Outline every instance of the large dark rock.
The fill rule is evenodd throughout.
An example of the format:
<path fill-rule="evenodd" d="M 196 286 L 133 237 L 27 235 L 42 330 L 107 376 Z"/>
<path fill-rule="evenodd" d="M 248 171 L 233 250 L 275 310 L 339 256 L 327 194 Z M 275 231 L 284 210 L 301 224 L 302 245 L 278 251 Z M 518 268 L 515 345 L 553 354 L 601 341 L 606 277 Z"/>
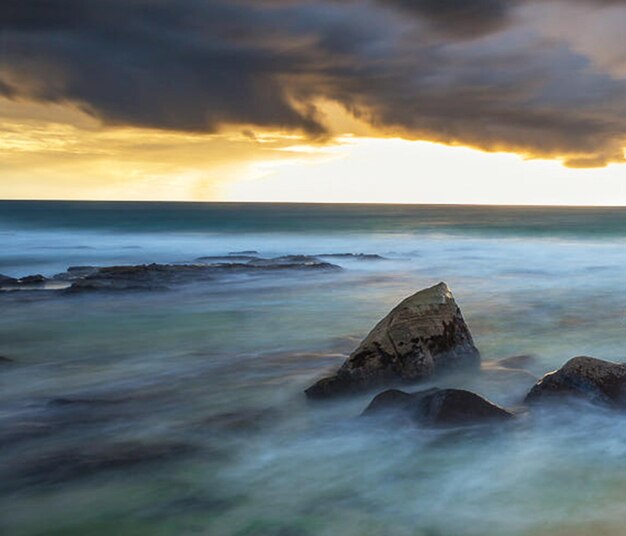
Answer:
<path fill-rule="evenodd" d="M 23 277 L 19 279 L 19 283 L 22 284 L 26 285 L 39 284 L 45 283 L 47 280 L 43 275 L 39 274 L 34 274 L 36 275 L 31 275 Z"/>
<path fill-rule="evenodd" d="M 548 399 L 553 399 L 565 396 L 572 396 L 586 399 L 592 402 L 626 409 L 626 365 L 602 360 L 585 356 L 579 356 L 571 359 L 558 370 L 547 374 L 534 385 L 526 397 L 526 401 L 530 403 Z"/>
<path fill-rule="evenodd" d="M 436 426 L 459 426 L 506 420 L 512 418 L 513 414 L 501 407 L 470 391 L 454 389 L 440 389 L 435 388 L 410 394 L 397 390 L 389 390 L 377 395 L 362 414 L 368 416 L 384 413 L 394 413 L 407 417 L 414 422 Z"/>
<path fill-rule="evenodd" d="M 205 264 L 156 264 L 101 267 L 71 267 L 66 274 L 57 274 L 56 279 L 72 281 L 69 292 L 77 292 L 81 291 L 156 290 L 167 289 L 171 285 L 213 280 L 218 277 L 228 275 L 269 273 L 278 271 L 303 270 L 333 271 L 342 270 L 339 266 L 308 257 L 292 256 L 273 259 L 254 259 L 246 263 L 232 262 Z"/>
<path fill-rule="evenodd" d="M 334 375 L 322 379 L 305 391 L 310 398 L 324 398 L 358 392 L 380 386 L 413 382 L 431 377 L 435 372 L 459 367 L 476 366 L 480 363 L 480 355 L 473 342 L 472 336 L 450 291 L 444 282 L 433 287 L 423 290 L 404 300 L 379 322 Z"/>
<path fill-rule="evenodd" d="M 0 285 L 16 285 L 19 281 L 15 278 L 1 274 L 0 275 Z"/>

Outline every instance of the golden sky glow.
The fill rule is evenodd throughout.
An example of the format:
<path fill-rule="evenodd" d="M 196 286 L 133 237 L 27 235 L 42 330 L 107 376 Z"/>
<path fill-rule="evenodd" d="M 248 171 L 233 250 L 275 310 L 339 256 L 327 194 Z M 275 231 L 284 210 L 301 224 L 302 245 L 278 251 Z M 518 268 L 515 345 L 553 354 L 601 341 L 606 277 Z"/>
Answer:
<path fill-rule="evenodd" d="M 180 133 L 153 129 L 103 127 L 88 115 L 68 106 L 21 103 L 1 100 L 2 127 L 0 134 L 0 197 L 6 199 L 57 199 L 335 202 L 626 205 L 626 165 L 616 164 L 594 169 L 570 169 L 555 160 L 527 160 L 515 154 L 482 152 L 474 149 L 390 137 L 351 117 L 335 105 L 324 103 L 327 121 L 340 136 L 316 144 L 294 133 L 258 131 L 230 125 L 217 134 Z"/>
<path fill-rule="evenodd" d="M 207 0 L 145 1 L 110 0 L 29 2 L 10 0 L 0 15 L 0 198 L 24 199 L 245 200 L 272 201 L 625 205 L 626 161 L 626 2 L 619 0 L 491 0 L 471 3 L 460 0 Z"/>

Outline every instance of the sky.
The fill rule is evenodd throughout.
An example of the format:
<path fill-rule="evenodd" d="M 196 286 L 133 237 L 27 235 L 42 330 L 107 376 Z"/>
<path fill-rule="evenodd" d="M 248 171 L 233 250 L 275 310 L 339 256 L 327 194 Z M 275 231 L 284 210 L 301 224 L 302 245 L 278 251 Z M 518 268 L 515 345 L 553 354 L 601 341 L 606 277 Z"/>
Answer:
<path fill-rule="evenodd" d="M 240 0 L 2 0 L 0 7 L 0 199 L 44 199 L 244 201 L 626 205 L 626 0 Z"/>

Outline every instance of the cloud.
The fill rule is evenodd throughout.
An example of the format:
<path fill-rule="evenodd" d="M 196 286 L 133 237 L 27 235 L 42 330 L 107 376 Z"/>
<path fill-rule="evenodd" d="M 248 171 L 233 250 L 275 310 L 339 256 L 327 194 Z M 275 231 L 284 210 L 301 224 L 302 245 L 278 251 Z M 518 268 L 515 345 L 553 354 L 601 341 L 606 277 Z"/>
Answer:
<path fill-rule="evenodd" d="M 626 80 L 603 70 L 573 45 L 576 35 L 547 36 L 530 15 L 548 2 L 557 2 L 564 21 L 575 4 L 602 7 L 614 17 L 616 10 L 626 15 L 626 2 L 619 0 L 579 0 L 573 3 L 555 0 L 386 0 L 31 0 L 4 0 L 0 16 L 0 95 L 13 99 L 75 104 L 106 124 L 156 128 L 177 131 L 216 132 L 223 124 L 300 131 L 315 139 L 331 135 L 319 101 L 339 103 L 353 114 L 384 131 L 412 138 L 561 158 L 575 166 L 595 166 L 622 160 L 626 134 Z"/>
<path fill-rule="evenodd" d="M 488 33 L 502 27 L 506 24 L 511 7 L 515 5 L 516 0 L 476 0 L 472 1 L 462 0 L 386 0 L 387 5 L 395 5 L 426 19 L 439 30 L 456 36 L 467 37 Z"/>

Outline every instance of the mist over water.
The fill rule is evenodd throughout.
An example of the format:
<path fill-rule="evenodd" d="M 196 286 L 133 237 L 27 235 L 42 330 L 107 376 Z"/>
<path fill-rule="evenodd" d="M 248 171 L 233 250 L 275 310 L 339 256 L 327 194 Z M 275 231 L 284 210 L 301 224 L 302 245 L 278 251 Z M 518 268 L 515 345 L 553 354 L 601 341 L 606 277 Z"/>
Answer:
<path fill-rule="evenodd" d="M 1 203 L 0 208 L 0 274 L 16 277 L 39 273 L 49 277 L 71 266 L 193 262 L 199 257 L 256 249 L 263 258 L 295 254 L 363 253 L 381 255 L 384 260 L 337 257 L 325 259 L 344 268 L 341 272 L 288 272 L 239 275 L 175 286 L 166 291 L 65 294 L 45 291 L 0 293 L 0 354 L 15 361 L 0 368 L 0 534 L 311 535 L 470 536 L 624 534 L 626 475 L 626 415 L 582 403 L 525 413 L 506 427 L 436 430 L 358 419 L 373 393 L 317 405 L 305 402 L 303 390 L 342 361 L 381 317 L 404 297 L 444 280 L 453 292 L 484 359 L 482 372 L 458 374 L 414 386 L 465 387 L 508 407 L 517 407 L 536 378 L 578 354 L 625 362 L 626 210 L 618 209 L 111 203 Z M 181 447 L 156 462 L 95 470 L 91 457 L 79 471 L 53 472 L 60 453 L 89 450 L 120 442 Z M 538 357 L 531 374 L 504 370 L 493 362 L 520 353 Z"/>

